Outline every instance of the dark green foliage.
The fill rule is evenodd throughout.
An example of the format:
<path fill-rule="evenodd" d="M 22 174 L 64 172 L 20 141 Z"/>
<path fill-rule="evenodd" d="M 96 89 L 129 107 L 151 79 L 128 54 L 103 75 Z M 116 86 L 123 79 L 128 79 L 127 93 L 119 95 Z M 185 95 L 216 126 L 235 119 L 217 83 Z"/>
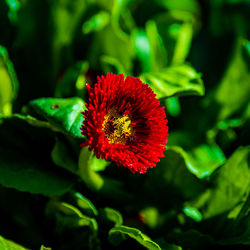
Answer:
<path fill-rule="evenodd" d="M 193 249 L 248 249 L 250 244 L 250 38 L 249 22 L 250 5 L 248 0 L 203 1 L 199 0 L 91 0 L 50 0 L 0 0 L 0 223 L 0 249 L 40 249 L 77 249 L 163 249 L 170 250 Z M 156 166 L 145 174 L 133 174 L 127 169 L 97 158 L 85 148 L 81 149 L 79 145 L 87 139 L 81 134 L 80 127 L 84 119 L 82 114 L 89 99 L 85 83 L 94 84 L 97 76 L 107 72 L 120 73 L 137 77 L 149 84 L 166 109 L 169 127 L 169 139 L 165 156 Z"/>

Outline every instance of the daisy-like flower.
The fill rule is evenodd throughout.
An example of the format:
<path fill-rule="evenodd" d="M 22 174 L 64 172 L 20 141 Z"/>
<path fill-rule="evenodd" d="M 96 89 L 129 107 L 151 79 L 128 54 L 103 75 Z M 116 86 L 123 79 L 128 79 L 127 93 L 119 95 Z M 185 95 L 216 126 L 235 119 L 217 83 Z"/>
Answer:
<path fill-rule="evenodd" d="M 111 73 L 107 73 L 106 77 L 102 76 L 97 78 L 97 83 L 91 86 L 87 84 L 89 98 L 86 111 L 83 112 L 85 119 L 81 128 L 83 135 L 87 137 L 87 142 L 80 145 L 83 146 L 89 145 L 89 151 L 93 150 L 97 157 L 107 160 L 111 160 L 117 163 L 117 165 L 126 167 L 133 172 L 145 173 L 147 169 L 155 166 L 160 157 L 164 157 L 163 151 L 167 142 L 168 132 L 167 121 L 164 107 L 160 107 L 160 101 L 156 98 L 154 93 L 148 85 L 140 81 L 140 79 L 129 76 L 125 79 L 122 74 L 116 75 Z"/>

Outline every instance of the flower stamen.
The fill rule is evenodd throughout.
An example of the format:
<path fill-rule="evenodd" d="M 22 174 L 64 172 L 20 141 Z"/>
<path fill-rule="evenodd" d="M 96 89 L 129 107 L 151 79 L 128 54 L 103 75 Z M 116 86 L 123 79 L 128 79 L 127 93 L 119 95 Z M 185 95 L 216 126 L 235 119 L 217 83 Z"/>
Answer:
<path fill-rule="evenodd" d="M 102 126 L 102 130 L 103 130 L 110 144 L 117 144 L 119 143 L 122 144 L 126 144 L 127 142 L 132 140 L 134 135 L 134 130 L 131 124 L 131 119 L 129 115 L 121 115 L 115 108 L 111 108 L 105 116 L 104 119 Z"/>

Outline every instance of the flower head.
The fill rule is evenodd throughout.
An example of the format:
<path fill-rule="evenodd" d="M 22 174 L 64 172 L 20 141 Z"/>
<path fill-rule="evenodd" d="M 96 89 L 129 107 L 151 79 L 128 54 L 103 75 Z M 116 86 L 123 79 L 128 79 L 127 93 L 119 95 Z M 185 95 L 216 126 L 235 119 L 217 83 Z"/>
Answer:
<path fill-rule="evenodd" d="M 129 76 L 125 79 L 122 74 L 116 75 L 111 73 L 107 73 L 106 77 L 102 76 L 97 78 L 97 83 L 92 87 L 87 84 L 89 96 L 89 103 L 86 105 L 87 109 L 83 114 L 85 119 L 81 128 L 83 135 L 87 136 L 89 150 L 93 150 L 97 157 L 102 159 L 115 161 L 120 166 L 125 166 L 133 172 L 145 173 L 147 169 L 155 166 L 160 157 L 164 157 L 163 152 L 167 141 L 168 133 L 167 121 L 164 109 L 164 107 L 160 107 L 160 103 L 151 89 L 147 84 L 141 82 L 140 79 Z"/>

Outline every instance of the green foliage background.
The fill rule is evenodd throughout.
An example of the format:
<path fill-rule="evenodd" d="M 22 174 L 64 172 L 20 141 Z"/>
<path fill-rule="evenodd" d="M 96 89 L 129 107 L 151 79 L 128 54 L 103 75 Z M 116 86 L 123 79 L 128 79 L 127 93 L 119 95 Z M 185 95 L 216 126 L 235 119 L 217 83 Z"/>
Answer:
<path fill-rule="evenodd" d="M 47 0 L 0 0 L 0 236 L 0 249 L 204 249 L 247 249 L 250 244 L 250 134 L 250 32 L 249 28 L 250 4 L 249 0 L 213 0 L 207 1 L 183 0 Z M 167 145 L 166 157 L 144 175 L 131 173 L 125 168 L 118 167 L 113 163 L 100 160 L 79 146 L 85 139 L 80 133 L 80 126 L 83 120 L 81 113 L 87 101 L 86 82 L 94 83 L 97 76 L 108 72 L 139 77 L 151 86 L 166 109 L 169 122 L 169 141 Z"/>

